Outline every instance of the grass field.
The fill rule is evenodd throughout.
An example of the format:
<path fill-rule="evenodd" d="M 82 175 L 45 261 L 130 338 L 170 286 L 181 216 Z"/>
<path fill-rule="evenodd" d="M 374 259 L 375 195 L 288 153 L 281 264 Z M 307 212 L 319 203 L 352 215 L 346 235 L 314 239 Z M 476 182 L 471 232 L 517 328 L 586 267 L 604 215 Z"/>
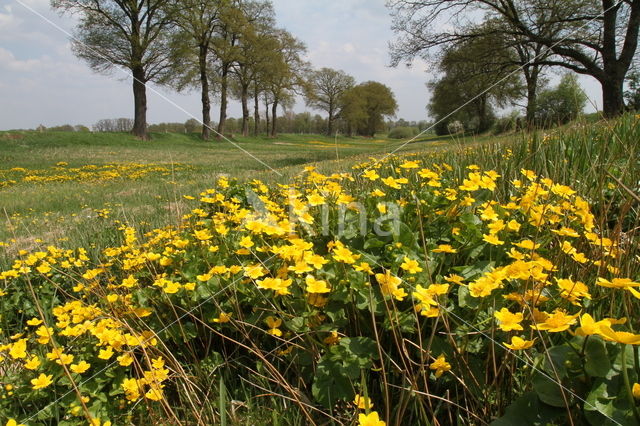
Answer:
<path fill-rule="evenodd" d="M 273 139 L 240 139 L 233 141 L 267 165 L 226 142 L 200 142 L 196 135 L 156 134 L 151 142 L 139 142 L 124 134 L 0 133 L 0 202 L 5 218 L 0 234 L 0 394 L 0 423 L 45 424 L 351 425 L 462 424 L 506 426 L 526 424 L 629 425 L 640 424 L 640 324 L 636 315 L 640 290 L 640 116 L 628 115 L 616 120 L 574 124 L 550 131 L 471 138 L 425 138 L 412 142 L 288 135 Z"/>
<path fill-rule="evenodd" d="M 10 243 L 7 249 L 14 254 L 17 250 L 34 247 L 37 240 L 52 243 L 91 246 L 108 237 L 114 219 L 134 224 L 142 229 L 149 229 L 176 221 L 184 211 L 183 195 L 195 196 L 223 174 L 248 180 L 256 178 L 271 182 L 285 183 L 302 170 L 304 164 L 317 163 L 328 169 L 344 167 L 348 170 L 355 158 L 380 157 L 402 145 L 405 141 L 342 137 L 334 138 L 318 135 L 282 135 L 275 139 L 235 137 L 231 140 L 204 142 L 195 135 L 153 133 L 151 142 L 142 142 L 126 134 L 44 132 L 2 132 L 0 136 L 0 203 L 1 209 L 0 242 Z M 421 138 L 402 148 L 402 152 L 440 149 L 464 141 L 451 138 L 431 137 Z M 113 170 L 119 165 L 130 165 L 114 174 L 89 175 L 92 166 L 102 167 L 96 172 Z M 43 178 L 36 181 L 27 179 L 35 175 Z M 156 165 L 163 170 L 151 170 Z"/>

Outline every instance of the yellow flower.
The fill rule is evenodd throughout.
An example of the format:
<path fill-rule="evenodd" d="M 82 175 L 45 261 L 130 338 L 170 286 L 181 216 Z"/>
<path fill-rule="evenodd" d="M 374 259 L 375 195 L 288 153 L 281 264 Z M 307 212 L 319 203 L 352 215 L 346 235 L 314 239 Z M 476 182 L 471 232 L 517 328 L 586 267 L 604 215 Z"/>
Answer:
<path fill-rule="evenodd" d="M 53 381 L 52 379 L 53 375 L 46 375 L 42 373 L 36 378 L 31 380 L 31 384 L 33 385 L 33 389 L 36 390 L 42 389 L 48 387 Z"/>
<path fill-rule="evenodd" d="M 250 236 L 244 236 L 239 243 L 240 246 L 248 249 L 254 246 L 254 244 Z"/>
<path fill-rule="evenodd" d="M 636 345 L 640 345 L 640 336 L 632 333 L 626 332 L 622 332 L 614 331 L 607 323 L 600 325 L 599 330 L 599 334 L 606 340 L 612 341 L 624 344 Z"/>
<path fill-rule="evenodd" d="M 511 341 L 511 343 L 504 343 L 504 346 L 512 350 L 522 350 L 527 349 L 533 346 L 535 339 L 530 341 L 526 340 L 523 339 L 517 336 L 512 336 Z"/>
<path fill-rule="evenodd" d="M 253 265 L 249 265 L 244 267 L 244 275 L 252 279 L 256 279 L 261 277 L 265 275 L 267 271 L 259 264 L 255 264 Z"/>
<path fill-rule="evenodd" d="M 29 370 L 35 370 L 41 365 L 41 361 L 40 360 L 37 356 L 33 356 L 32 358 L 27 361 L 24 365 L 25 368 Z"/>
<path fill-rule="evenodd" d="M 85 372 L 90 368 L 90 364 L 84 361 L 84 360 L 80 362 L 81 363 L 71 365 L 70 368 L 74 373 L 81 374 Z"/>
<path fill-rule="evenodd" d="M 324 280 L 316 280 L 312 275 L 306 275 L 305 281 L 307 286 L 306 288 L 307 292 L 312 293 L 319 294 L 326 293 L 330 292 L 331 289 Z"/>
<path fill-rule="evenodd" d="M 179 283 L 171 281 L 167 281 L 165 286 L 163 289 L 164 292 L 168 294 L 173 294 L 177 293 L 180 290 L 181 286 Z"/>
<path fill-rule="evenodd" d="M 212 321 L 216 323 L 225 323 L 229 322 L 232 315 L 232 313 L 228 313 L 221 312 L 218 317 L 213 319 Z"/>
<path fill-rule="evenodd" d="M 311 195 L 307 196 L 308 203 L 312 206 L 316 206 L 325 204 L 325 198 L 316 192 L 313 192 Z"/>
<path fill-rule="evenodd" d="M 452 247 L 451 245 L 447 244 L 442 244 L 438 246 L 438 248 L 432 250 L 432 252 L 437 253 L 457 253 L 457 250 Z"/>
<path fill-rule="evenodd" d="M 110 346 L 108 346 L 107 349 L 101 349 L 99 352 L 98 358 L 105 360 L 106 360 L 110 359 L 113 355 L 113 348 Z"/>
<path fill-rule="evenodd" d="M 612 288 L 626 289 L 630 287 L 636 287 L 640 286 L 640 283 L 634 282 L 628 278 L 615 278 L 610 281 L 604 278 L 598 278 L 597 284 L 603 287 Z"/>
<path fill-rule="evenodd" d="M 540 246 L 540 244 L 537 244 L 531 240 L 527 239 L 513 245 L 522 248 L 526 250 L 537 250 Z"/>
<path fill-rule="evenodd" d="M 367 170 L 362 176 L 372 181 L 378 180 L 380 176 L 377 174 L 375 170 Z"/>
<path fill-rule="evenodd" d="M 290 294 L 288 288 L 292 283 L 291 279 L 284 280 L 280 278 L 273 278 L 269 277 L 262 280 L 256 281 L 257 287 L 263 289 L 268 289 L 276 291 L 277 294 L 281 295 L 285 295 Z"/>
<path fill-rule="evenodd" d="M 14 359 L 16 359 L 25 358 L 27 354 L 26 352 L 27 346 L 27 339 L 20 339 L 11 345 L 11 349 L 9 351 L 9 355 Z"/>
<path fill-rule="evenodd" d="M 355 265 L 354 268 L 357 271 L 364 272 L 370 275 L 373 275 L 374 273 L 369 263 L 365 262 L 360 262 L 360 264 L 359 265 Z"/>
<path fill-rule="evenodd" d="M 518 232 L 520 230 L 521 226 L 517 221 L 513 220 L 512 220 L 507 223 L 507 229 L 510 231 Z"/>
<path fill-rule="evenodd" d="M 23 424 L 18 424 L 16 420 L 12 418 L 11 418 L 7 421 L 6 426 L 26 426 Z"/>
<path fill-rule="evenodd" d="M 416 260 L 413 260 L 405 256 L 404 261 L 400 266 L 402 269 L 412 274 L 418 273 L 422 271 L 423 269 L 421 268 Z"/>
<path fill-rule="evenodd" d="M 411 161 L 408 160 L 399 166 L 402 168 L 409 169 L 419 168 L 419 162 L 417 161 Z"/>
<path fill-rule="evenodd" d="M 370 398 L 356 394 L 353 403 L 360 409 L 369 409 L 373 408 L 373 404 L 370 399 Z"/>
<path fill-rule="evenodd" d="M 523 330 L 523 327 L 519 324 L 523 319 L 523 315 L 521 312 L 515 313 L 511 313 L 507 308 L 503 308 L 499 311 L 494 312 L 494 316 L 499 322 L 499 326 L 502 331 Z"/>
<path fill-rule="evenodd" d="M 132 364 L 134 360 L 132 356 L 128 353 L 123 354 L 117 357 L 118 364 L 126 367 Z"/>
<path fill-rule="evenodd" d="M 391 275 L 390 271 L 386 271 L 386 273 L 384 274 L 379 273 L 375 275 L 376 279 L 381 287 L 382 294 L 386 296 L 389 295 L 394 297 L 401 302 L 407 294 L 403 289 L 399 288 L 399 284 L 403 281 L 399 278 Z"/>
<path fill-rule="evenodd" d="M 37 326 L 43 323 L 43 321 L 37 318 L 33 318 L 27 321 L 27 325 L 33 326 Z"/>
<path fill-rule="evenodd" d="M 437 378 L 441 377 L 443 373 L 448 371 L 451 370 L 451 366 L 447 361 L 446 363 L 445 357 L 444 355 L 440 355 L 434 362 L 430 364 L 429 368 L 432 370 L 435 370 L 435 374 L 436 378 Z"/>
<path fill-rule="evenodd" d="M 331 331 L 329 336 L 323 339 L 323 342 L 328 345 L 332 345 L 337 344 L 340 340 L 341 339 L 339 336 L 337 331 Z"/>
<path fill-rule="evenodd" d="M 632 391 L 634 398 L 639 399 L 640 399 L 640 384 L 638 383 L 634 383 L 632 389 Z"/>
<path fill-rule="evenodd" d="M 379 419 L 379 414 L 375 411 L 373 411 L 368 414 L 361 413 L 358 417 L 358 426 L 386 426 L 385 422 Z"/>
<path fill-rule="evenodd" d="M 333 251 L 333 258 L 338 261 L 343 263 L 352 264 L 362 256 L 353 253 L 341 243 L 336 243 L 336 247 Z"/>
<path fill-rule="evenodd" d="M 213 237 L 209 230 L 208 229 L 204 229 L 202 230 L 198 230 L 194 231 L 194 235 L 197 240 L 203 241 L 207 241 L 213 238 Z"/>
<path fill-rule="evenodd" d="M 282 332 L 278 327 L 280 327 L 282 323 L 282 319 L 276 318 L 272 316 L 268 316 L 265 320 L 265 322 L 269 328 L 268 333 L 272 335 L 280 337 L 283 333 Z"/>
<path fill-rule="evenodd" d="M 122 387 L 125 392 L 127 400 L 131 401 L 135 401 L 140 398 L 140 386 L 135 378 L 125 379 L 122 384 Z"/>
<path fill-rule="evenodd" d="M 578 314 L 572 315 L 568 315 L 563 311 L 559 309 L 556 309 L 553 314 L 549 315 L 544 322 L 531 325 L 532 328 L 539 330 L 545 330 L 551 332 L 559 332 L 567 330 L 571 325 L 575 324 Z"/>
<path fill-rule="evenodd" d="M 484 234 L 483 236 L 483 240 L 488 243 L 494 245 L 503 245 L 504 243 L 505 242 L 501 240 L 495 235 L 490 235 Z"/>

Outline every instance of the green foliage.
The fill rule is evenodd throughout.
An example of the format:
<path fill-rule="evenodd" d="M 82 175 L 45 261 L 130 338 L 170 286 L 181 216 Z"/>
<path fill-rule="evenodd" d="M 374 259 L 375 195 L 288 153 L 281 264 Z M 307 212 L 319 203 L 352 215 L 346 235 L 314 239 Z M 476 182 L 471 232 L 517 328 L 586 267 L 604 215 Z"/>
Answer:
<path fill-rule="evenodd" d="M 586 95 L 579 84 L 576 75 L 571 73 L 566 73 L 556 88 L 543 91 L 539 95 L 537 104 L 536 121 L 539 125 L 549 127 L 567 123 L 576 119 L 583 111 L 587 101 Z"/>
<path fill-rule="evenodd" d="M 346 91 L 343 98 L 344 105 L 340 117 L 347 122 L 348 129 L 348 133 L 351 134 L 356 131 L 361 135 L 373 137 L 377 131 L 381 129 L 384 123 L 384 118 L 395 115 L 398 107 L 393 93 L 390 88 L 379 82 L 369 81 L 358 85 Z"/>
<path fill-rule="evenodd" d="M 393 139 L 408 139 L 418 134 L 418 129 L 414 127 L 395 127 L 388 133 L 388 138 Z"/>
<path fill-rule="evenodd" d="M 507 47 L 507 41 L 497 33 L 485 36 L 471 38 L 465 42 L 446 49 L 438 67 L 444 76 L 428 84 L 433 92 L 428 108 L 438 123 L 435 128 L 438 135 L 449 134 L 448 124 L 455 121 L 460 121 L 467 132 L 480 133 L 490 129 L 495 119 L 494 106 L 503 106 L 519 97 L 522 89 L 519 77 L 513 73 L 515 60 L 514 52 Z"/>
<path fill-rule="evenodd" d="M 627 89 L 625 92 L 625 100 L 629 109 L 636 111 L 640 111 L 640 71 L 634 70 L 627 75 L 626 81 L 627 85 Z"/>

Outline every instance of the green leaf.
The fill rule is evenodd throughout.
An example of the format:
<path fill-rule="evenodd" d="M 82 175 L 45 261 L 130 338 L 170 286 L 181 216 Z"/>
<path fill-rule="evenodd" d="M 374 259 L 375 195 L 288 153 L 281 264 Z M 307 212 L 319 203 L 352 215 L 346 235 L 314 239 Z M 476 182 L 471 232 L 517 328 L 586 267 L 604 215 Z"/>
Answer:
<path fill-rule="evenodd" d="M 415 233 L 410 227 L 403 223 L 399 223 L 399 231 L 397 235 L 394 235 L 394 240 L 399 242 L 403 244 L 403 246 L 410 248 L 416 246 L 416 240 Z"/>
<path fill-rule="evenodd" d="M 351 399 L 353 396 L 353 388 L 351 382 L 344 369 L 341 362 L 325 354 L 318 364 L 315 378 L 312 387 L 312 394 L 317 402 L 327 408 L 332 407 L 338 399 Z"/>
<path fill-rule="evenodd" d="M 466 307 L 474 309 L 478 307 L 481 303 L 481 299 L 472 297 L 467 286 L 458 286 L 458 303 L 460 307 Z"/>
<path fill-rule="evenodd" d="M 558 424 L 553 422 L 567 412 L 563 409 L 548 405 L 541 402 L 535 392 L 529 392 L 515 400 L 506 410 L 504 416 L 490 423 L 491 426 L 532 426 L 552 424 Z"/>
<path fill-rule="evenodd" d="M 538 373 L 533 376 L 533 387 L 540 400 L 545 403 L 554 407 L 564 407 L 565 405 L 562 392 L 560 385 L 546 375 Z"/>
<path fill-rule="evenodd" d="M 605 377 L 611 368 L 611 363 L 609 359 L 605 343 L 599 337 L 592 336 L 587 341 L 585 348 L 585 370 L 590 376 L 599 377 Z"/>
<path fill-rule="evenodd" d="M 347 348 L 350 353 L 354 354 L 357 358 L 368 359 L 372 358 L 374 359 L 378 359 L 378 354 L 376 342 L 369 338 L 365 337 L 354 337 L 350 338 L 344 338 L 340 340 L 340 345 Z"/>

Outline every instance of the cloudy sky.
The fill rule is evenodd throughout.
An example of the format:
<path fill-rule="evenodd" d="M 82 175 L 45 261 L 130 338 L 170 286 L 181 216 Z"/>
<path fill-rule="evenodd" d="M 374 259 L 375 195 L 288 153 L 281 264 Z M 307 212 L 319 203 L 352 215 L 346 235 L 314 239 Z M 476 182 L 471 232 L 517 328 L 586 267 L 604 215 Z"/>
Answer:
<path fill-rule="evenodd" d="M 94 74 L 85 64 L 73 56 L 69 47 L 69 33 L 73 33 L 74 21 L 71 17 L 61 17 L 49 9 L 49 0 L 0 0 L 0 129 L 33 128 L 40 124 L 50 126 L 68 123 L 91 125 L 101 118 L 128 117 L 133 116 L 133 104 L 129 78 L 126 72 L 116 72 L 110 76 Z M 403 67 L 389 68 L 388 42 L 395 37 L 390 29 L 391 20 L 382 0 L 274 0 L 278 23 L 305 42 L 308 48 L 308 58 L 315 68 L 328 67 L 345 70 L 359 81 L 376 80 L 392 87 L 399 105 L 398 116 L 409 120 L 425 119 L 428 94 L 425 83 L 430 77 L 425 71 L 425 64 L 418 62 L 410 69 Z M 148 122 L 153 123 L 171 121 L 181 122 L 193 116 L 199 117 L 199 97 L 197 93 L 179 94 L 152 85 L 149 95 Z M 598 85 L 588 79 L 583 79 L 588 95 L 599 105 Z M 239 115 L 239 105 L 233 104 L 229 111 L 232 116 Z M 299 111 L 304 110 L 303 102 L 299 102 L 295 109 Z"/>

